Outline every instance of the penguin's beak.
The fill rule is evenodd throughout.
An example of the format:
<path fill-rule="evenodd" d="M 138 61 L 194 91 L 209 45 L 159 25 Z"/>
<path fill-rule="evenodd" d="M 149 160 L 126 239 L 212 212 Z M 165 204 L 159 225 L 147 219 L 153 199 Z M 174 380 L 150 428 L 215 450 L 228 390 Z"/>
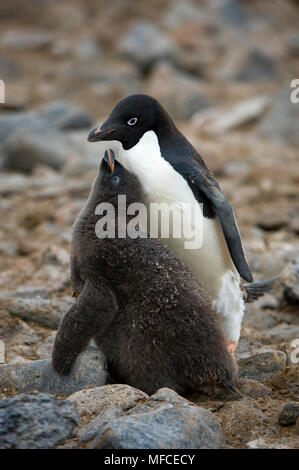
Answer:
<path fill-rule="evenodd" d="M 89 135 L 88 136 L 88 141 L 90 142 L 94 142 L 108 140 L 113 140 L 113 138 L 111 135 L 111 133 L 117 129 L 113 128 L 103 130 L 102 131 L 101 126 L 99 126 L 90 131 Z"/>
<path fill-rule="evenodd" d="M 115 167 L 114 163 L 115 159 L 115 155 L 112 149 L 108 149 L 110 150 L 106 150 L 104 154 L 104 160 L 108 165 L 109 169 L 110 168 L 112 174 L 114 171 L 114 167 Z"/>

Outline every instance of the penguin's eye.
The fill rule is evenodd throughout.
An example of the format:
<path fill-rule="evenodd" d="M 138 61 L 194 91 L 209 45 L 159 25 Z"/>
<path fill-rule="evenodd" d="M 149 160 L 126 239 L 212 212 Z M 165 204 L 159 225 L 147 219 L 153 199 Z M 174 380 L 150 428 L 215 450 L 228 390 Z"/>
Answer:
<path fill-rule="evenodd" d="M 119 176 L 115 176 L 112 178 L 112 182 L 114 185 L 118 185 L 120 181 L 120 177 Z"/>
<path fill-rule="evenodd" d="M 127 121 L 127 124 L 131 126 L 135 125 L 137 121 L 137 119 L 138 118 L 135 117 L 131 118 L 131 119 Z"/>

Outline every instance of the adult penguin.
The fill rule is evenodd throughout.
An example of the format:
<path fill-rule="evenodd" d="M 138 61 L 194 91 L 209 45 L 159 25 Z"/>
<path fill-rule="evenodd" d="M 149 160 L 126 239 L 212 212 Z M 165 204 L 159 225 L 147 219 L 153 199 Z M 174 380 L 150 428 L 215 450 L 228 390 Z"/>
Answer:
<path fill-rule="evenodd" d="M 195 231 L 203 230 L 203 244 L 196 248 L 186 249 L 186 238 L 182 236 L 178 238 L 172 235 L 181 227 L 172 226 L 169 239 L 163 238 L 162 242 L 168 246 L 180 260 L 184 262 L 209 294 L 214 308 L 220 317 L 228 348 L 233 356 L 238 343 L 244 309 L 244 295 L 240 281 L 240 277 L 249 283 L 253 281 L 244 251 L 239 230 L 234 216 L 233 209 L 201 157 L 184 135 L 178 130 L 171 118 L 158 101 L 147 95 L 138 94 L 127 97 L 118 103 L 104 123 L 90 132 L 88 138 L 89 142 L 110 141 L 109 146 L 113 148 L 112 141 L 117 141 L 116 148 L 120 163 L 130 171 L 136 174 L 142 186 L 144 198 L 149 207 L 151 203 L 165 203 L 171 206 L 173 213 L 172 221 L 181 220 L 175 215 L 186 215 L 185 221 L 188 221 Z M 268 282 L 247 287 L 245 294 L 250 300 L 269 289 L 272 284 Z M 203 226 L 199 226 L 199 219 L 183 213 L 189 205 L 197 207 L 198 203 L 202 204 Z M 151 225 L 160 223 L 152 220 L 150 229 L 152 233 L 159 233 L 159 228 Z"/>

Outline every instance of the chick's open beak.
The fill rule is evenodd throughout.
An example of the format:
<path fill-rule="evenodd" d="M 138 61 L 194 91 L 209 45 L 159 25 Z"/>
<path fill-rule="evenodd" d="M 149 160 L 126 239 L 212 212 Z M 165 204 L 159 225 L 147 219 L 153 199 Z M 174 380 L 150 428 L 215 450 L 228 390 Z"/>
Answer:
<path fill-rule="evenodd" d="M 114 167 L 115 155 L 112 149 L 110 149 L 105 151 L 104 158 L 110 168 L 112 174 L 114 171 Z"/>

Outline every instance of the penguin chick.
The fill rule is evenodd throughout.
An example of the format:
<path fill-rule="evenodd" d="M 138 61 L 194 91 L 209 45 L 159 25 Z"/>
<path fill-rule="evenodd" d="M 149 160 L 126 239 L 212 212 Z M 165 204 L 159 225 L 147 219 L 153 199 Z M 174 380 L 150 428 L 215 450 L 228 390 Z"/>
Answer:
<path fill-rule="evenodd" d="M 234 390 L 237 374 L 236 365 L 226 348 L 225 340 L 217 319 L 206 294 L 187 268 L 180 262 L 162 245 L 154 239 L 138 237 L 132 240 L 128 235 L 123 238 L 98 238 L 95 231 L 96 223 L 102 219 L 94 214 L 99 203 L 109 202 L 113 209 L 105 214 L 107 225 L 113 222 L 118 230 L 121 219 L 127 226 L 135 215 L 126 215 L 124 220 L 120 218 L 118 200 L 119 195 L 126 195 L 126 210 L 131 204 L 142 201 L 142 190 L 138 179 L 115 160 L 113 152 L 109 150 L 102 161 L 87 202 L 74 225 L 71 254 L 71 268 L 73 289 L 78 298 L 62 319 L 55 341 L 52 356 L 53 367 L 59 374 L 68 374 L 77 357 L 93 338 L 107 358 L 109 372 L 117 382 L 126 383 L 151 395 L 161 387 L 168 387 L 183 395 L 198 391 L 203 385 L 216 383 L 228 390 Z"/>

